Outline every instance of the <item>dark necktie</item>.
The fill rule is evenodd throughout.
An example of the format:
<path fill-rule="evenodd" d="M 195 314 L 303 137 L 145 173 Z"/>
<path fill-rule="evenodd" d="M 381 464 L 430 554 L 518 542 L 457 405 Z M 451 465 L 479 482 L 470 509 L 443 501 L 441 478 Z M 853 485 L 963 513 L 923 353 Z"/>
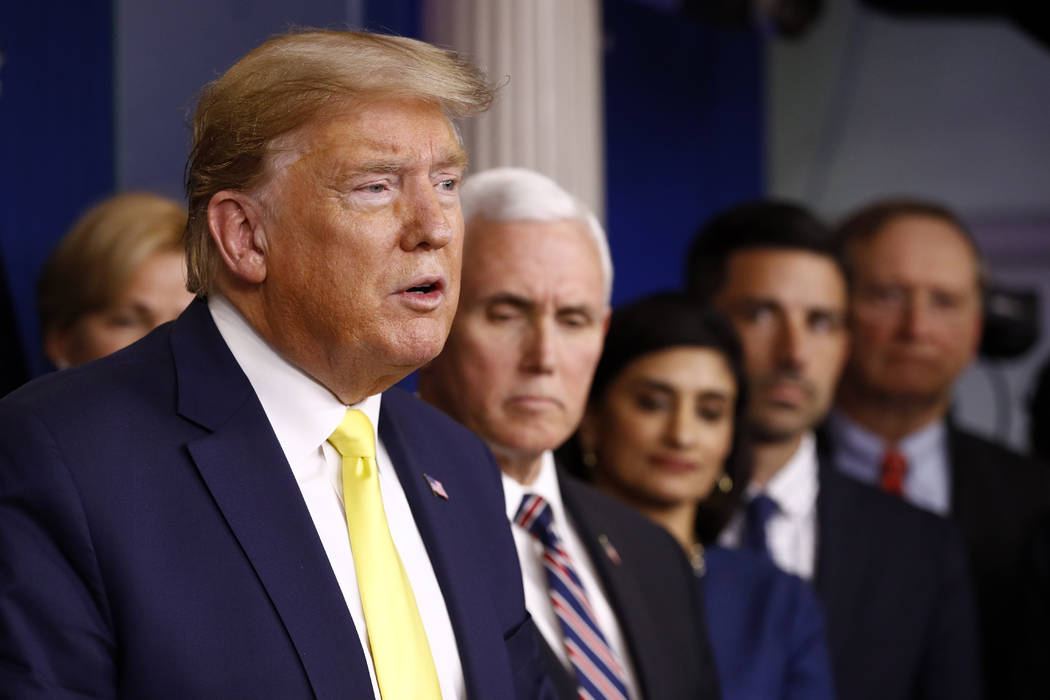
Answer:
<path fill-rule="evenodd" d="M 771 558 L 767 540 L 767 526 L 771 517 L 779 511 L 779 507 L 775 500 L 763 493 L 759 493 L 746 505 L 745 518 L 745 528 L 741 544 L 742 548 L 750 550 Z"/>
<path fill-rule="evenodd" d="M 908 467 L 906 457 L 895 448 L 889 448 L 882 459 L 880 483 L 883 490 L 888 493 L 899 497 L 903 496 L 903 487 Z"/>
<path fill-rule="evenodd" d="M 525 494 L 513 521 L 538 539 L 544 547 L 543 558 L 552 605 L 560 624 L 568 657 L 575 670 L 579 697 L 597 700 L 628 700 L 624 679 L 625 673 L 622 664 L 606 641 L 595 621 L 593 610 L 571 561 L 552 527 L 552 513 L 549 504 L 539 495 Z"/>

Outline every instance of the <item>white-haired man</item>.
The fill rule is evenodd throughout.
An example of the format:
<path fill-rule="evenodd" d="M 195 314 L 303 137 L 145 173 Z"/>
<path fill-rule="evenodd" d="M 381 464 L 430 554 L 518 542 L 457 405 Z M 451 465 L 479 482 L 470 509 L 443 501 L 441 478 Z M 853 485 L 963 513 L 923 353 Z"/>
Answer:
<path fill-rule="evenodd" d="M 450 338 L 441 354 L 419 373 L 420 395 L 483 437 L 502 468 L 507 515 L 511 521 L 524 580 L 527 605 L 543 637 L 548 668 L 563 698 L 717 698 L 717 681 L 689 566 L 674 541 L 643 517 L 593 491 L 556 468 L 552 450 L 566 440 L 579 423 L 608 322 L 612 267 L 604 232 L 592 213 L 549 178 L 528 170 L 503 167 L 467 179 L 461 192 L 466 225 L 462 295 Z"/>

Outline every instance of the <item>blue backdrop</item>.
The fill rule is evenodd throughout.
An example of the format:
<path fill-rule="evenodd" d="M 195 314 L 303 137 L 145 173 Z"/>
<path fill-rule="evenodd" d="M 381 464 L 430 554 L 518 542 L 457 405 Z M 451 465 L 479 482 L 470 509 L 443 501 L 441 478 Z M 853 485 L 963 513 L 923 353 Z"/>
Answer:
<path fill-rule="evenodd" d="M 47 2 L 0 2 L 0 173 L 0 248 L 10 281 L 13 300 L 30 370 L 34 375 L 43 370 L 35 311 L 35 281 L 39 268 L 50 247 L 84 208 L 111 192 L 114 186 L 114 147 L 112 17 L 110 0 L 81 0 L 58 9 Z"/>

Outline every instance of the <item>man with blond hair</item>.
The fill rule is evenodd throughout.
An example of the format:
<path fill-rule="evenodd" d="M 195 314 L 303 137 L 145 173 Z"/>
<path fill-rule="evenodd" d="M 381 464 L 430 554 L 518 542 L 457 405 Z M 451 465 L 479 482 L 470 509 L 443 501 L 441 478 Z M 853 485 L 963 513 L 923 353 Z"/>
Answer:
<path fill-rule="evenodd" d="M 32 383 L 0 403 L 0 681 L 5 697 L 250 698 L 381 698 L 388 700 L 545 697 L 548 691 L 503 509 L 498 468 L 481 441 L 409 395 L 387 388 L 441 351 L 457 305 L 462 232 L 458 185 L 467 159 L 451 120 L 483 110 L 493 97 L 481 74 L 454 54 L 413 40 L 348 32 L 305 32 L 274 38 L 251 52 L 205 89 L 195 116 L 187 178 L 189 287 L 199 298 L 176 320 L 109 358 Z"/>

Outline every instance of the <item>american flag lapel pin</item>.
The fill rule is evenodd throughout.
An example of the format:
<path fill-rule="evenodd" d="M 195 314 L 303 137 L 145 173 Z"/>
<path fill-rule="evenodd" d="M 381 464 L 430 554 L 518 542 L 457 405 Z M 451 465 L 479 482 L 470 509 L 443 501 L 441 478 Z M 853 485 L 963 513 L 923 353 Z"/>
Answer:
<path fill-rule="evenodd" d="M 620 555 L 609 539 L 606 534 L 601 534 L 598 539 L 607 557 L 616 565 L 620 565 L 622 562 Z"/>
<path fill-rule="evenodd" d="M 449 500 L 449 496 L 441 482 L 428 474 L 424 473 L 423 475 L 427 482 L 433 494 L 438 497 L 444 500 Z"/>

